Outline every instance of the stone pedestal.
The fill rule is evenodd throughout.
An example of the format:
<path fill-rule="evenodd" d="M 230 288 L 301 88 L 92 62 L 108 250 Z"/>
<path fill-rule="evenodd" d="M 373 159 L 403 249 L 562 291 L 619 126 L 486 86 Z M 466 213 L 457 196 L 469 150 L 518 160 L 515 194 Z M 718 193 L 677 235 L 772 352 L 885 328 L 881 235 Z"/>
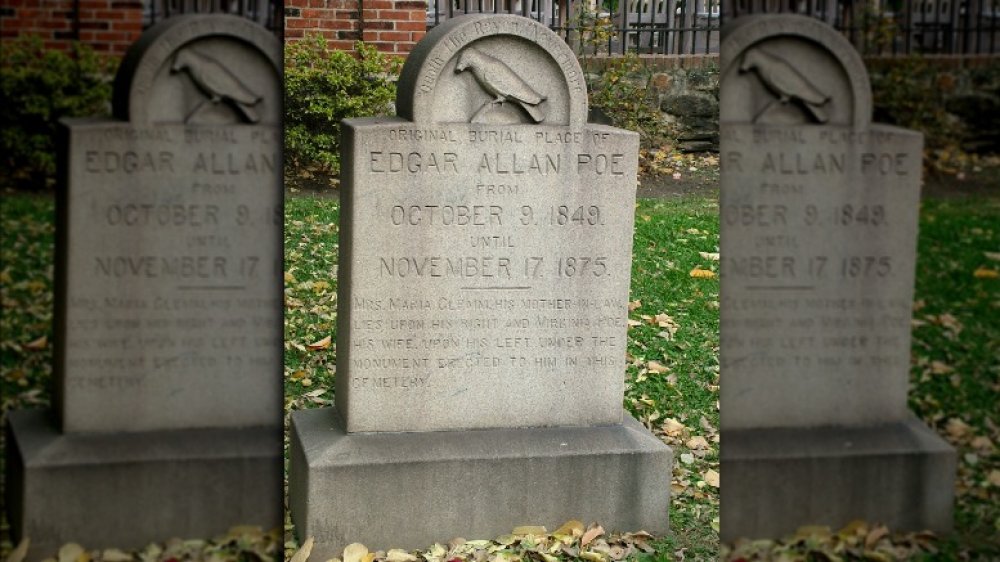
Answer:
<path fill-rule="evenodd" d="M 551 530 L 571 519 L 600 522 L 607 530 L 643 530 L 660 535 L 670 531 L 665 509 L 669 502 L 672 451 L 627 414 L 623 425 L 569 428 L 493 429 L 471 431 L 346 434 L 334 408 L 293 412 L 289 483 L 290 509 L 300 537 L 316 537 L 313 556 L 323 560 L 340 555 L 346 544 L 359 541 L 371 550 L 392 548 L 417 549 L 460 536 L 467 538 L 493 538 L 521 525 L 544 525 Z"/>
<path fill-rule="evenodd" d="M 205 429 L 154 431 L 139 433 L 63 433 L 58 431 L 49 412 L 40 410 L 10 411 L 6 438 L 7 462 L 6 502 L 14 536 L 31 538 L 30 561 L 54 555 L 63 544 L 77 541 L 87 548 L 101 547 L 137 548 L 172 537 L 207 538 L 224 532 L 236 524 L 258 525 L 269 530 L 283 517 L 281 487 L 274 484 L 282 480 L 281 433 L 278 428 Z"/>
<path fill-rule="evenodd" d="M 828 526 L 835 530 L 860 517 L 872 523 L 883 523 L 891 529 L 927 529 L 943 535 L 951 530 L 954 493 L 950 484 L 956 471 L 956 457 L 953 449 L 916 418 L 875 426 L 847 428 L 765 429 L 727 431 L 720 458 L 725 470 L 721 493 L 722 540 L 728 543 L 740 538 L 779 537 L 792 533 L 803 524 Z"/>

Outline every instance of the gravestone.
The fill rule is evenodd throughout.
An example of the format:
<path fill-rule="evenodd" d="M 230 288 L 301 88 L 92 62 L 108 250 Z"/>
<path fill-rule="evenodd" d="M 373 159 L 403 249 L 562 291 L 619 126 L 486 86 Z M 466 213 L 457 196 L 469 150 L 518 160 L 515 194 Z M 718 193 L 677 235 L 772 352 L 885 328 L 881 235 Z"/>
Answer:
<path fill-rule="evenodd" d="M 865 66 L 850 44 L 831 27 L 808 17 L 784 15 L 738 19 L 728 31 L 722 50 L 721 333 L 721 422 L 723 430 L 721 528 L 723 539 L 777 537 L 807 523 L 839 527 L 854 519 L 883 522 L 893 529 L 931 529 L 942 533 L 951 527 L 955 452 L 907 410 L 911 322 L 923 136 L 918 132 L 871 123 L 871 93 Z"/>
<path fill-rule="evenodd" d="M 351 541 L 373 548 L 416 548 L 457 537 L 494 537 L 526 523 L 558 526 L 569 519 L 601 521 L 605 527 L 666 533 L 671 452 L 623 410 L 626 328 L 638 146 L 636 133 L 586 123 L 588 97 L 579 64 L 563 41 L 544 26 L 519 16 L 470 15 L 453 19 L 431 31 L 408 58 L 399 82 L 398 117 L 346 120 L 343 125 L 336 390 L 335 408 L 294 412 L 290 467 L 290 507 L 299 537 L 316 536 L 315 557 L 334 557 Z"/>
<path fill-rule="evenodd" d="M 55 299 L 54 410 L 10 413 L 7 501 L 15 535 L 31 537 L 33 557 L 51 554 L 62 544 L 76 540 L 88 547 L 135 547 L 174 536 L 206 538 L 239 524 L 281 525 L 282 314 L 281 45 L 269 31 L 248 20 L 222 14 L 170 18 L 146 32 L 127 54 L 114 82 L 114 118 L 65 120 L 61 129 Z"/>

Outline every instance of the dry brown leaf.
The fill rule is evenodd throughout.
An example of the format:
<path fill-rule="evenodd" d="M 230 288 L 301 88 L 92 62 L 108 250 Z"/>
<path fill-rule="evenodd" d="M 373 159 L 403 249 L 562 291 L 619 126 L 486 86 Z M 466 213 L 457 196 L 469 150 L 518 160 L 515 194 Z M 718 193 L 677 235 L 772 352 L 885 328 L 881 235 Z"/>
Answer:
<path fill-rule="evenodd" d="M 48 336 L 44 335 L 39 338 L 23 345 L 23 349 L 34 350 L 44 350 L 47 346 L 47 337 Z"/>
<path fill-rule="evenodd" d="M 555 536 L 564 536 L 573 538 L 582 536 L 585 529 L 584 525 L 581 521 L 575 520 L 569 520 L 552 533 Z"/>
<path fill-rule="evenodd" d="M 630 312 L 635 310 L 641 307 L 642 305 L 641 301 L 639 300 L 635 300 L 628 303 L 628 309 Z"/>
<path fill-rule="evenodd" d="M 547 534 L 547 529 L 543 526 L 521 526 L 514 528 L 511 534 L 516 535 L 543 535 Z"/>
<path fill-rule="evenodd" d="M 134 558 L 130 553 L 114 548 L 110 548 L 103 551 L 101 555 L 101 562 L 128 562 L 133 560 Z"/>
<path fill-rule="evenodd" d="M 683 432 L 685 428 L 684 424 L 673 418 L 668 418 L 663 422 L 662 427 L 664 431 L 667 435 L 674 436 L 680 435 Z"/>
<path fill-rule="evenodd" d="M 311 350 L 321 350 L 326 349 L 330 347 L 332 343 L 332 336 L 328 336 L 324 338 L 313 343 L 307 345 L 307 348 Z"/>
<path fill-rule="evenodd" d="M 884 537 L 888 536 L 889 532 L 888 528 L 884 525 L 880 525 L 875 527 L 870 531 L 865 539 L 865 546 L 867 549 L 871 549 Z"/>
<path fill-rule="evenodd" d="M 689 275 L 693 278 L 701 278 L 708 279 L 713 278 L 717 275 L 712 271 L 703 269 L 699 267 L 696 267 L 690 271 Z"/>
<path fill-rule="evenodd" d="M 716 488 L 720 487 L 720 473 L 712 469 L 710 469 L 704 473 L 704 481 L 709 485 Z"/>
<path fill-rule="evenodd" d="M 592 524 L 590 528 L 586 530 L 582 536 L 580 542 L 581 547 L 585 547 L 595 539 L 600 536 L 604 534 L 604 530 L 602 526 L 596 524 Z"/>
<path fill-rule="evenodd" d="M 710 447 L 709 443 L 704 437 L 700 436 L 694 436 L 685 443 L 686 447 L 692 450 L 696 450 L 709 449 Z"/>
<path fill-rule="evenodd" d="M 962 420 L 958 418 L 950 418 L 946 424 L 945 429 L 950 436 L 956 439 L 960 439 L 970 432 L 971 427 Z"/>
<path fill-rule="evenodd" d="M 363 544 L 357 543 L 353 543 L 344 548 L 342 559 L 343 557 L 343 562 L 363 562 L 369 553 L 368 549 Z"/>
<path fill-rule="evenodd" d="M 400 549 L 392 549 L 387 552 L 386 558 L 387 562 L 416 562 L 417 557 L 410 553 Z"/>
<path fill-rule="evenodd" d="M 58 562 L 85 562 L 89 560 L 89 556 L 86 552 L 83 547 L 76 543 L 67 543 L 60 548 L 58 552 Z"/>
<path fill-rule="evenodd" d="M 995 469 L 990 472 L 987 478 L 987 480 L 992 486 L 1000 488 L 1000 469 Z"/>
<path fill-rule="evenodd" d="M 309 536 L 302 545 L 292 556 L 290 562 L 306 562 L 310 555 L 314 542 L 314 537 Z"/>
<path fill-rule="evenodd" d="M 30 543 L 30 537 L 24 537 L 18 544 L 16 548 L 11 551 L 6 560 L 6 562 L 22 562 L 26 556 Z"/>
<path fill-rule="evenodd" d="M 648 370 L 653 373 L 660 374 L 668 372 L 669 368 L 662 364 L 656 361 L 649 361 L 647 365 Z"/>
<path fill-rule="evenodd" d="M 975 278 L 984 279 L 995 279 L 1000 278 L 1000 271 L 988 268 L 984 266 L 981 266 L 975 270 L 973 274 Z"/>

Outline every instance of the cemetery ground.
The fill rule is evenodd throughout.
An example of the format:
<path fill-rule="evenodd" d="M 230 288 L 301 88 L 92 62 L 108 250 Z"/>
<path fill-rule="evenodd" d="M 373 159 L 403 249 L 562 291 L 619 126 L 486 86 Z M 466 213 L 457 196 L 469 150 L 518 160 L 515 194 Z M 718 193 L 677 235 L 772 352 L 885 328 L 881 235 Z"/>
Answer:
<path fill-rule="evenodd" d="M 604 533 L 585 520 L 560 530 L 518 529 L 534 536 L 473 537 L 464 545 L 431 546 L 417 554 L 428 562 L 463 560 L 583 560 L 606 562 L 625 557 L 647 560 L 716 560 L 718 549 L 718 214 L 717 195 L 707 180 L 705 189 L 664 190 L 660 199 L 644 199 L 637 205 L 626 378 L 626 407 L 675 450 L 675 465 L 672 477 L 671 537 L 651 539 L 643 535 Z M 873 522 L 841 532 L 810 528 L 784 542 L 739 544 L 731 558 L 762 559 L 803 559 L 811 551 L 815 560 L 860 559 L 866 549 L 871 559 L 888 560 L 908 552 L 927 560 L 992 560 L 1000 554 L 1000 423 L 994 410 L 1000 386 L 1000 197 L 987 195 L 927 199 L 923 204 L 915 306 L 911 402 L 915 411 L 960 451 L 955 537 L 939 541 L 918 533 L 898 537 Z M 50 400 L 54 203 L 51 196 L 5 193 L 0 211 L 2 307 L 0 377 L 4 412 L 14 407 L 44 407 Z M 334 198 L 294 195 L 286 199 L 286 349 L 285 372 L 286 410 L 330 404 L 335 359 L 337 220 L 338 204 Z M 287 558 L 300 548 L 286 527 L 283 535 L 236 528 L 230 536 L 207 540 L 169 541 L 131 554 L 114 550 L 88 553 L 70 546 L 50 555 L 62 562 L 144 560 L 274 560 L 278 543 L 285 542 Z M 489 509 L 489 505 L 468 506 L 462 490 L 455 490 L 455 509 Z M 6 558 L 13 549 L 5 522 L 1 556 Z M 362 551 L 351 551 L 344 562 L 371 561 Z M 385 554 L 393 562 L 412 560 L 410 553 Z M 551 549 L 557 539 L 571 544 L 567 549 Z M 601 482 L 580 482 L 579 486 L 600 486 Z M 524 526 L 539 524 L 528 517 Z"/>

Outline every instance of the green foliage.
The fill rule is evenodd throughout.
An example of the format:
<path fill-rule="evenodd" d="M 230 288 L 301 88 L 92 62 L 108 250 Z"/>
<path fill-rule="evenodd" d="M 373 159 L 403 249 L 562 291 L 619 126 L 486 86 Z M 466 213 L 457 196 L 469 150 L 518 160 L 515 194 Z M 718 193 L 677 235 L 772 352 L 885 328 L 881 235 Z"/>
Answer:
<path fill-rule="evenodd" d="M 873 72 L 871 76 L 875 114 L 875 121 L 891 123 L 903 127 L 918 130 L 925 134 L 925 142 L 928 149 L 938 149 L 954 147 L 959 144 L 961 128 L 945 109 L 945 98 L 951 89 L 942 82 L 944 75 L 920 56 L 894 58 L 891 64 L 885 64 L 881 72 Z"/>
<path fill-rule="evenodd" d="M 356 43 L 356 54 L 329 49 L 324 38 L 319 35 L 312 35 L 300 41 L 287 44 L 285 51 L 285 159 L 293 176 L 309 168 L 318 168 L 330 173 L 339 172 L 339 143 L 340 121 L 346 118 L 379 115 L 389 113 L 396 94 L 395 81 L 401 67 L 401 60 L 383 54 L 361 42 Z"/>
<path fill-rule="evenodd" d="M 0 65 L 0 95 L 5 105 L 0 120 L 0 175 L 15 185 L 44 186 L 46 178 L 54 177 L 55 170 L 55 135 L 59 119 L 66 117 L 107 115 L 110 111 L 111 81 L 116 61 L 100 56 L 85 44 L 74 43 L 69 53 L 45 49 L 41 37 L 34 35 L 24 35 L 5 43 L 3 61 Z"/>
<path fill-rule="evenodd" d="M 603 71 L 598 77 L 589 84 L 591 107 L 599 109 L 617 127 L 635 131 L 640 134 L 643 148 L 661 145 L 671 136 L 671 132 L 654 102 L 650 100 L 647 86 L 648 74 L 637 54 L 630 52 L 622 56 L 608 59 Z"/>

